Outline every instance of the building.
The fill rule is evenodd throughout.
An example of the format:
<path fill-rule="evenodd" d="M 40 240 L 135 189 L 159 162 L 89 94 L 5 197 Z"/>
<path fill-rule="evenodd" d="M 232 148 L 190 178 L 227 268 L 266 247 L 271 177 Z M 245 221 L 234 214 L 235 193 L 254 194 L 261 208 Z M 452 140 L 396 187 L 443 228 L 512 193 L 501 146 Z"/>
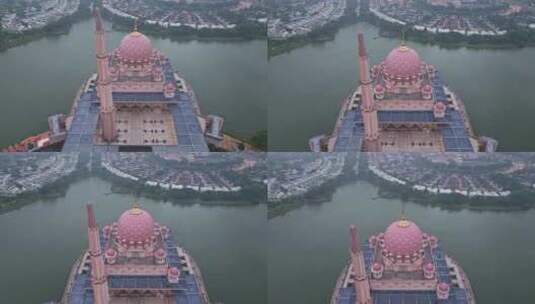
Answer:
<path fill-rule="evenodd" d="M 87 206 L 89 249 L 77 260 L 70 273 L 66 288 L 60 303 L 65 304 L 152 303 L 191 303 L 208 304 L 209 302 L 200 271 L 192 257 L 182 248 L 176 244 L 168 228 L 157 223 L 148 212 L 136 206 L 126 211 L 119 217 L 118 221 L 101 229 L 97 227 L 92 205 Z"/>
<path fill-rule="evenodd" d="M 389 226 L 384 233 L 371 236 L 366 244 L 361 244 L 355 225 L 350 228 L 351 236 L 350 261 L 338 279 L 334 293 L 331 300 L 331 304 L 364 304 L 381 303 L 430 304 L 475 304 L 474 296 L 468 279 L 460 265 L 456 262 L 443 251 L 442 245 L 437 238 L 429 234 L 422 232 L 416 224 L 406 219 L 402 218 Z"/>
<path fill-rule="evenodd" d="M 426 0 L 427 4 L 434 6 L 449 7 L 460 9 L 487 9 L 498 8 L 506 2 L 499 0 L 486 0 L 482 1 L 472 0 Z"/>
<path fill-rule="evenodd" d="M 50 119 L 50 130 L 37 136 L 29 138 L 14 146 L 6 151 L 57 151 L 68 152 L 91 151 L 132 152 L 209 152 L 208 144 L 223 145 L 223 118 L 212 115 L 206 116 L 202 115 L 194 93 L 190 86 L 178 73 L 174 71 L 169 59 L 161 52 L 153 48 L 150 40 L 136 29 L 124 37 L 117 48 L 109 54 L 106 49 L 105 31 L 98 8 L 94 12 L 96 27 L 96 52 L 97 72 L 83 86 L 78 93 L 69 116 L 55 116 Z"/>
<path fill-rule="evenodd" d="M 391 51 L 382 63 L 373 66 L 370 70 L 363 35 L 359 33 L 358 42 L 360 84 L 355 92 L 344 101 L 333 133 L 328 136 L 313 137 L 309 143 L 312 151 L 319 151 L 412 152 L 459 152 L 492 151 L 496 142 L 487 146 L 485 138 L 476 137 L 471 126 L 462 100 L 444 84 L 439 73 L 435 67 L 424 62 L 415 50 L 403 44 Z"/>

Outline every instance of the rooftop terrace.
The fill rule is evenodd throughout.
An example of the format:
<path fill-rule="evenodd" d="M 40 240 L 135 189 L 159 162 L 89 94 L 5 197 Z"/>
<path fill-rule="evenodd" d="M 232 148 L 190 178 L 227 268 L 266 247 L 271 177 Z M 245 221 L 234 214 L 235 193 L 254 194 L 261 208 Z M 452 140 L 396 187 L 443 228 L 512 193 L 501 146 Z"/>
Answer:
<path fill-rule="evenodd" d="M 182 270 L 179 282 L 175 284 L 169 283 L 165 276 L 126 276 L 116 275 L 108 276 L 108 285 L 112 294 L 114 289 L 129 290 L 147 290 L 154 289 L 167 290 L 175 298 L 173 303 L 180 304 L 201 304 L 205 303 L 196 279 L 196 274 L 185 271 L 184 264 L 186 263 L 182 257 L 178 255 L 176 244 L 171 234 L 165 241 L 165 249 L 167 253 L 167 262 L 170 267 L 176 267 Z M 90 272 L 91 268 L 90 263 L 78 266 L 85 270 L 78 271 L 73 280 L 71 289 L 69 291 L 68 304 L 94 304 L 93 293 L 91 286 Z M 161 303 L 151 298 L 136 298 L 140 304 L 145 303 Z M 101 246 L 105 245 L 107 241 L 104 234 L 101 229 Z M 160 302 L 164 304 L 169 302 Z"/>
<path fill-rule="evenodd" d="M 173 98 L 166 98 L 162 92 L 113 92 L 112 97 L 117 109 L 117 117 L 119 136 L 118 141 L 111 144 L 103 143 L 99 138 L 98 119 L 100 108 L 94 84 L 90 84 L 79 98 L 74 109 L 72 121 L 63 147 L 62 152 L 119 151 L 131 147 L 144 148 L 156 152 L 209 152 L 201 126 L 197 117 L 196 101 L 191 93 L 187 93 L 177 89 Z M 176 82 L 172 66 L 169 60 L 165 58 L 161 65 L 166 83 L 172 83 Z"/>
<path fill-rule="evenodd" d="M 448 300 L 438 300 L 435 291 L 378 291 L 372 290 L 371 294 L 374 304 L 466 304 L 470 303 L 467 298 L 467 290 L 456 287 L 452 287 L 450 291 L 450 295 Z M 451 283 L 451 280 L 445 254 L 442 249 L 439 242 L 439 246 L 432 253 L 437 273 L 437 278 L 439 282 Z M 356 299 L 356 294 L 355 289 L 352 285 L 348 287 L 342 288 L 339 291 L 337 304 L 354 304 Z M 366 272 L 371 276 L 371 267 L 373 263 L 373 251 L 367 243 L 362 245 L 366 269 Z"/>

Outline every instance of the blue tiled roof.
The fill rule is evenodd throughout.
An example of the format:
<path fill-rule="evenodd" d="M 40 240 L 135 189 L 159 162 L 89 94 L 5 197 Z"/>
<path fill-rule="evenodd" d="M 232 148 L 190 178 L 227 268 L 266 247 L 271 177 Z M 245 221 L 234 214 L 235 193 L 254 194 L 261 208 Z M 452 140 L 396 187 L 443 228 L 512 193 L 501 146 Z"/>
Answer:
<path fill-rule="evenodd" d="M 433 122 L 434 120 L 433 111 L 378 111 L 378 119 L 380 123 L 389 122 Z"/>
<path fill-rule="evenodd" d="M 93 147 L 93 136 L 98 124 L 99 105 L 95 103 L 96 95 L 94 92 L 88 92 L 81 95 L 76 108 L 67 137 L 63 146 L 62 152 L 68 152 L 91 151 Z"/>
<path fill-rule="evenodd" d="M 449 124 L 441 129 L 445 150 L 448 152 L 473 152 L 472 144 L 470 142 L 468 133 L 466 129 L 463 121 L 459 113 L 448 108 L 445 119 Z"/>
<path fill-rule="evenodd" d="M 359 151 L 361 150 L 363 135 L 362 115 L 360 111 L 355 109 L 350 111 L 346 112 L 340 126 L 339 133 L 336 140 L 334 149 L 336 152 Z"/>
<path fill-rule="evenodd" d="M 140 102 L 144 103 L 155 102 L 161 103 L 162 102 L 172 102 L 176 100 L 176 98 L 166 98 L 162 92 L 113 92 L 112 95 L 113 101 L 118 103 L 123 102 L 129 102 L 127 103 L 136 102 Z"/>
<path fill-rule="evenodd" d="M 435 77 L 432 80 L 431 84 L 433 88 L 433 96 L 435 101 L 441 101 L 446 103 L 447 101 L 447 97 L 444 89 L 444 85 L 438 72 L 437 72 Z"/>

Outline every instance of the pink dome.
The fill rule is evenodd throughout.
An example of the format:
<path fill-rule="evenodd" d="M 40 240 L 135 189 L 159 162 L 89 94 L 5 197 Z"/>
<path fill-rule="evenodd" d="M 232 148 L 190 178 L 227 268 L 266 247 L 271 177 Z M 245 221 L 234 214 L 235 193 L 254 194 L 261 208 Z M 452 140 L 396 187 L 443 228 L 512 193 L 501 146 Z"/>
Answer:
<path fill-rule="evenodd" d="M 390 77 L 395 78 L 401 77 L 402 78 L 408 78 L 417 76 L 421 71 L 421 67 L 423 63 L 416 51 L 408 47 L 403 45 L 392 50 L 383 62 L 384 70 Z"/>
<path fill-rule="evenodd" d="M 153 48 L 150 40 L 146 36 L 139 32 L 135 31 L 123 37 L 118 49 L 118 53 L 120 57 L 126 60 L 133 61 L 144 61 L 148 60 L 151 56 L 153 52 Z"/>
<path fill-rule="evenodd" d="M 410 221 L 403 219 L 392 223 L 387 229 L 384 235 L 385 246 L 388 251 L 396 256 L 404 256 L 411 255 L 418 252 L 421 248 L 422 244 L 422 232 L 417 225 Z"/>
<path fill-rule="evenodd" d="M 124 240 L 128 244 L 132 242 L 136 243 L 141 242 L 148 240 L 152 237 L 155 223 L 151 215 L 147 212 L 136 206 L 131 209 L 124 212 L 120 217 L 118 221 L 117 229 L 119 242 Z"/>
<path fill-rule="evenodd" d="M 180 272 L 178 268 L 174 267 L 170 268 L 169 268 L 168 272 L 171 274 L 176 275 L 178 275 Z"/>
<path fill-rule="evenodd" d="M 110 248 L 108 248 L 105 252 L 105 256 L 110 257 L 114 257 L 118 254 L 117 253 L 114 249 Z"/>
<path fill-rule="evenodd" d="M 449 291 L 450 287 L 447 283 L 443 282 L 442 282 L 438 284 L 437 287 L 440 291 Z"/>
<path fill-rule="evenodd" d="M 156 249 L 155 255 L 159 257 L 164 257 L 166 255 L 166 251 L 164 249 L 160 248 L 157 251 Z"/>

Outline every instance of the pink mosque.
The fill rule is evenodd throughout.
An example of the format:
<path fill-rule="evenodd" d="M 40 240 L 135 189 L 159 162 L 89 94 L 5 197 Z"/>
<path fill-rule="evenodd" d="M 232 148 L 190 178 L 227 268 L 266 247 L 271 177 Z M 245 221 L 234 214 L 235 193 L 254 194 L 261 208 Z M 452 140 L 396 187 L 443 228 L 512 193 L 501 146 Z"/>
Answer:
<path fill-rule="evenodd" d="M 350 251 L 350 261 L 338 280 L 330 304 L 370 304 L 374 303 L 437 304 L 474 304 L 475 300 L 469 281 L 460 265 L 444 252 L 440 241 L 434 236 L 424 232 L 412 221 L 403 218 L 389 225 L 385 232 L 371 236 L 365 244 L 361 244 L 356 227 L 352 225 L 350 229 L 351 242 Z"/>
<path fill-rule="evenodd" d="M 471 152 L 484 150 L 491 151 L 495 150 L 496 142 L 488 138 L 479 138 L 475 136 L 469 121 L 463 102 L 443 82 L 436 68 L 422 60 L 416 51 L 404 44 L 392 50 L 382 62 L 370 68 L 363 35 L 359 33 L 358 38 L 359 70 L 360 86 L 344 101 L 334 131 L 330 136 L 318 136 L 311 139 L 309 143 L 312 151 L 343 151 L 390 152 L 412 151 L 421 152 Z"/>
<path fill-rule="evenodd" d="M 196 96 L 191 87 L 179 73 L 173 70 L 170 60 L 161 52 L 154 48 L 149 38 L 137 30 L 137 25 L 134 31 L 124 37 L 117 48 L 111 52 L 107 52 L 105 32 L 99 10 L 95 8 L 95 44 L 97 72 L 80 88 L 69 115 L 57 114 L 49 117 L 49 130 L 37 136 L 27 138 L 18 144 L 7 149 L 8 152 L 35 151 L 51 151 L 74 152 L 84 151 L 167 152 L 209 152 L 208 143 L 226 151 L 235 149 L 229 138 L 222 133 L 224 119 L 214 115 L 202 116 Z"/>
<path fill-rule="evenodd" d="M 66 288 L 60 303 L 69 304 L 148 303 L 152 304 L 161 303 L 175 303 L 180 304 L 193 303 L 206 304 L 210 303 L 199 269 L 192 257 L 182 248 L 176 245 L 169 228 L 158 223 L 152 218 L 151 214 L 136 205 L 122 214 L 117 221 L 100 229 L 97 225 L 92 205 L 87 205 L 88 237 L 89 248 L 75 264 L 71 270 Z"/>

